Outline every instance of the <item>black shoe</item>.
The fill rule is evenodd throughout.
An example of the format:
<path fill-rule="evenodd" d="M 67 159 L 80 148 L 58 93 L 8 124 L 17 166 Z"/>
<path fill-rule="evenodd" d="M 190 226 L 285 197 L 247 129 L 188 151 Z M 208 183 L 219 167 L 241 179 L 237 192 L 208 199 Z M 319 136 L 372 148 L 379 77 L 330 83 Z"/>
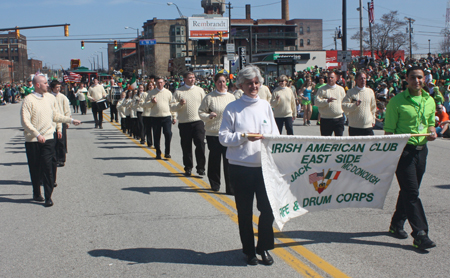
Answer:
<path fill-rule="evenodd" d="M 140 144 L 145 144 L 145 141 L 142 141 L 141 139 Z"/>
<path fill-rule="evenodd" d="M 151 144 L 147 144 L 148 148 L 150 148 L 154 145 Z"/>
<path fill-rule="evenodd" d="M 395 227 L 391 225 L 389 229 L 389 233 L 390 233 L 395 237 L 401 239 L 405 239 L 409 236 L 408 235 L 404 229 Z"/>
<path fill-rule="evenodd" d="M 53 186 L 55 188 L 59 185 L 55 182 Z"/>
<path fill-rule="evenodd" d="M 63 162 L 57 162 L 57 167 L 64 167 L 65 165 L 65 163 Z"/>
<path fill-rule="evenodd" d="M 160 154 L 157 154 L 155 158 L 158 159 L 162 159 Z"/>
<path fill-rule="evenodd" d="M 171 158 L 171 155 L 169 154 L 165 154 L 165 158 Z"/>
<path fill-rule="evenodd" d="M 95 125 L 95 128 L 98 128 L 98 125 Z"/>
<path fill-rule="evenodd" d="M 39 201 L 40 202 L 44 201 L 44 197 L 43 199 L 42 195 L 38 194 L 40 195 L 34 195 L 33 198 L 34 201 Z"/>
<path fill-rule="evenodd" d="M 191 176 L 192 172 L 192 170 L 190 169 L 186 170 L 185 171 L 185 176 Z"/>
<path fill-rule="evenodd" d="M 264 265 L 271 265 L 275 262 L 274 261 L 272 257 L 269 253 L 268 251 L 264 251 L 260 254 Z"/>
<path fill-rule="evenodd" d="M 197 171 L 198 175 L 203 176 L 205 175 L 205 170 L 199 170 Z"/>
<path fill-rule="evenodd" d="M 256 256 L 247 256 L 247 261 L 246 261 L 248 265 L 258 265 L 258 258 L 257 260 Z"/>
<path fill-rule="evenodd" d="M 47 199 L 49 200 L 45 201 L 44 207 L 49 207 L 53 206 L 53 203 L 51 199 Z"/>
<path fill-rule="evenodd" d="M 413 242 L 413 246 L 416 248 L 423 250 L 431 248 L 436 247 L 436 245 L 428 236 L 425 232 L 426 231 L 419 231 L 415 238 Z"/>
<path fill-rule="evenodd" d="M 221 189 L 218 187 L 211 187 L 211 190 L 215 192 L 217 192 Z"/>
<path fill-rule="evenodd" d="M 102 125 L 101 127 L 100 125 L 99 129 L 103 129 Z"/>

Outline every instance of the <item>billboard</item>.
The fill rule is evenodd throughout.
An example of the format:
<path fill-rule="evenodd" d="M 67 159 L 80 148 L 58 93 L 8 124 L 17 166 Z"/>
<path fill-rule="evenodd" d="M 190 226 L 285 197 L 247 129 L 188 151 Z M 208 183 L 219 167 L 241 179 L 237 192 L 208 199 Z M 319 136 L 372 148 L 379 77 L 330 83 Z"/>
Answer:
<path fill-rule="evenodd" d="M 211 39 L 211 35 L 214 35 L 215 39 L 219 39 L 218 33 L 223 31 L 223 39 L 229 39 L 229 18 L 227 17 L 210 18 L 198 17 L 188 17 L 189 33 L 189 39 L 194 40 L 207 39 Z"/>

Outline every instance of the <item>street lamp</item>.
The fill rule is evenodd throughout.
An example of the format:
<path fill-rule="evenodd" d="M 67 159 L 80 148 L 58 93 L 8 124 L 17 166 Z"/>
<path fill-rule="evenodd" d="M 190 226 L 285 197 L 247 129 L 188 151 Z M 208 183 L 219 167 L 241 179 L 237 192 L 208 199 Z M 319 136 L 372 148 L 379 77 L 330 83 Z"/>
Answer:
<path fill-rule="evenodd" d="M 171 2 L 167 2 L 168 7 L 169 6 L 174 5 L 177 9 L 179 13 L 180 17 L 181 18 L 185 20 L 186 36 L 186 40 L 185 38 L 186 44 L 186 57 L 190 56 L 189 55 L 189 39 L 188 22 L 188 17 L 184 16 L 181 12 L 179 8 L 175 3 Z"/>
<path fill-rule="evenodd" d="M 430 39 L 428 39 L 429 45 L 429 54 L 431 57 L 431 52 Z"/>
<path fill-rule="evenodd" d="M 137 28 L 129 27 L 123 27 L 126 29 L 132 29 L 137 31 L 136 45 L 136 49 L 138 60 L 138 70 L 140 67 L 141 63 L 140 59 L 139 42 L 140 39 L 139 28 L 135 29 Z"/>

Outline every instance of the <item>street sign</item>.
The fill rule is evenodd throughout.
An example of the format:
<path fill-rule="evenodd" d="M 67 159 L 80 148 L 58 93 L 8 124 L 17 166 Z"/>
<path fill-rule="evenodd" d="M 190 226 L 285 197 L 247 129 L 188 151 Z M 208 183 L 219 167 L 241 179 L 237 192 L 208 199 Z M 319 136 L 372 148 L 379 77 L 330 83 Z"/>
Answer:
<path fill-rule="evenodd" d="M 227 46 L 226 47 L 227 53 L 233 53 L 234 55 L 235 51 L 235 44 L 231 44 L 229 43 L 225 45 Z"/>
<path fill-rule="evenodd" d="M 352 60 L 352 52 L 351 50 L 349 51 L 337 51 L 337 61 L 340 62 L 351 62 Z"/>
<path fill-rule="evenodd" d="M 143 39 L 145 40 L 140 40 L 139 43 L 141 45 L 155 45 L 157 43 L 156 40 L 157 39 Z"/>
<path fill-rule="evenodd" d="M 233 53 L 228 53 L 227 56 L 227 60 L 229 60 L 230 61 L 235 59 L 235 54 Z"/>

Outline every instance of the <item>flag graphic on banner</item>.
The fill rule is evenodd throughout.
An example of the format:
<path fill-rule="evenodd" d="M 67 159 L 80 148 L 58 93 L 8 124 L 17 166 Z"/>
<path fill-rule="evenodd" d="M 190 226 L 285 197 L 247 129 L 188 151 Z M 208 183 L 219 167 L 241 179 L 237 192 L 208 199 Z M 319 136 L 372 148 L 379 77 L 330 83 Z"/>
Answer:
<path fill-rule="evenodd" d="M 374 5 L 373 0 L 370 2 L 369 3 L 369 21 L 372 25 L 374 22 Z"/>
<path fill-rule="evenodd" d="M 81 82 L 81 75 L 76 73 L 63 71 L 64 77 L 63 75 L 64 81 L 65 82 L 72 82 L 77 83 Z"/>

